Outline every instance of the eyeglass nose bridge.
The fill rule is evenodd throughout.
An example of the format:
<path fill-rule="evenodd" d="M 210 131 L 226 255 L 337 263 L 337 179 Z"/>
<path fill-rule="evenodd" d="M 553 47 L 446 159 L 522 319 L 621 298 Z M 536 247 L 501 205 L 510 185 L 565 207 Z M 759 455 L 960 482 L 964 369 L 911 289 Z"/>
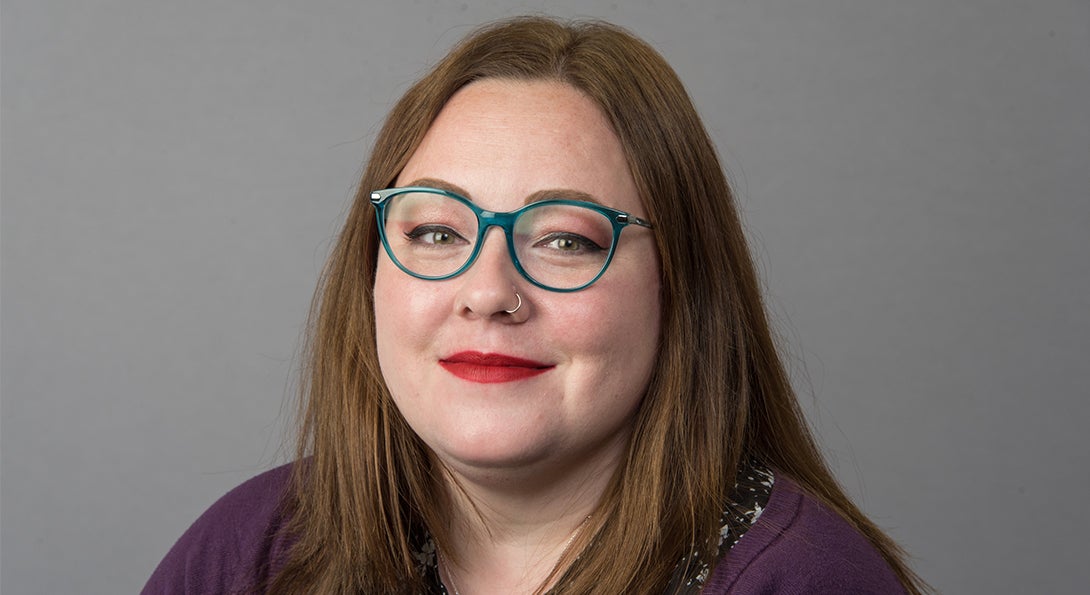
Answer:
<path fill-rule="evenodd" d="M 514 241 L 514 228 L 521 211 L 499 212 L 474 208 L 478 221 L 478 230 L 471 255 L 462 268 L 463 272 L 467 271 L 475 264 L 484 244 L 488 231 L 492 228 L 498 228 L 502 233 L 506 242 L 508 255 L 517 272 L 525 279 L 535 285 L 542 286 L 539 282 L 534 279 L 523 267 L 518 257 Z"/>

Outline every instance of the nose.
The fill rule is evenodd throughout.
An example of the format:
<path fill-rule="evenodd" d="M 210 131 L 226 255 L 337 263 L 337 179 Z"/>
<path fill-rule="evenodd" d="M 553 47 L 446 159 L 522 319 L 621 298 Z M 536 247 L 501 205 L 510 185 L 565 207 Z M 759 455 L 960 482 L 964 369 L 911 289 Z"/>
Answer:
<path fill-rule="evenodd" d="M 516 310 L 517 302 L 524 299 L 516 297 L 516 291 L 524 295 L 527 292 L 518 290 L 522 278 L 511 259 L 506 243 L 506 237 L 500 228 L 489 228 L 481 240 L 480 252 L 471 267 L 453 280 L 461 284 L 455 306 L 462 315 L 479 318 L 496 318 L 516 322 L 525 321 L 529 304 L 524 304 Z"/>

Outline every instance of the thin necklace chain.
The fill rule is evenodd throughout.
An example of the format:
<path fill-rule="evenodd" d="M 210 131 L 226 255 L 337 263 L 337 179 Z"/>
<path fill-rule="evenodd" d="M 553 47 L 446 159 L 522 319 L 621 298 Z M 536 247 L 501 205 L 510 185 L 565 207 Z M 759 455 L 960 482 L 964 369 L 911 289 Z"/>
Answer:
<path fill-rule="evenodd" d="M 587 515 L 581 523 L 576 528 L 566 542 L 557 559 L 550 571 L 550 575 L 555 571 L 566 554 L 581 531 L 591 518 L 591 515 Z M 442 582 L 442 567 L 446 565 L 446 581 L 450 586 L 453 591 L 453 595 L 461 595 L 461 594 L 454 580 L 451 566 L 445 563 L 444 558 L 440 549 L 436 546 L 437 561 L 439 569 L 440 579 Z"/>

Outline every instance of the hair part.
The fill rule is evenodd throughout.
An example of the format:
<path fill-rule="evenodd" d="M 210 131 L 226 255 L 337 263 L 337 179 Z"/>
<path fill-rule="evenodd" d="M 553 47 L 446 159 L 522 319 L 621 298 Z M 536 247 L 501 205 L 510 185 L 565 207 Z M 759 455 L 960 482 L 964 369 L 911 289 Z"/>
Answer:
<path fill-rule="evenodd" d="M 905 563 L 903 551 L 851 502 L 828 469 L 805 422 L 772 339 L 758 281 L 729 186 L 714 147 L 677 75 L 654 49 L 621 28 L 602 22 L 564 23 L 543 17 L 522 17 L 483 27 L 458 45 L 398 101 L 377 138 L 352 207 L 316 291 L 311 316 L 300 411 L 300 436 L 289 508 L 297 542 L 283 570 L 271 583 L 272 592 L 359 592 L 414 593 L 423 591 L 412 554 L 412 538 L 426 530 L 443 544 L 449 503 L 430 453 L 396 409 L 382 378 L 376 354 L 373 287 L 379 243 L 368 192 L 392 185 L 449 98 L 475 80 L 491 78 L 565 82 L 590 97 L 606 115 L 620 139 L 645 211 L 655 224 L 655 238 L 662 265 L 662 323 L 660 357 L 637 415 L 627 454 L 588 525 L 558 565 L 558 591 L 569 593 L 663 591 L 678 561 L 694 550 L 714 564 L 721 511 L 729 500 L 741 460 L 751 456 L 785 474 L 841 515 L 876 547 L 912 594 L 927 588 Z"/>

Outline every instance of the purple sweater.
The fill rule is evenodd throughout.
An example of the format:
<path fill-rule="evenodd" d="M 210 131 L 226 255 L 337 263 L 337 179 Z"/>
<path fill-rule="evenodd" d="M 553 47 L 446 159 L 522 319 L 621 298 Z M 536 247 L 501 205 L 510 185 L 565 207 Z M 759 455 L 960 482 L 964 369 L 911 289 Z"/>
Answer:
<path fill-rule="evenodd" d="M 904 592 L 894 573 L 869 542 L 834 513 L 804 493 L 788 479 L 779 474 L 764 512 L 714 569 L 702 594 L 892 594 Z M 252 592 L 254 585 L 266 584 L 284 563 L 290 544 L 281 530 L 285 520 L 278 506 L 290 474 L 290 465 L 277 468 L 249 480 L 222 497 L 187 530 L 162 561 L 141 593 L 145 594 L 231 594 Z"/>

